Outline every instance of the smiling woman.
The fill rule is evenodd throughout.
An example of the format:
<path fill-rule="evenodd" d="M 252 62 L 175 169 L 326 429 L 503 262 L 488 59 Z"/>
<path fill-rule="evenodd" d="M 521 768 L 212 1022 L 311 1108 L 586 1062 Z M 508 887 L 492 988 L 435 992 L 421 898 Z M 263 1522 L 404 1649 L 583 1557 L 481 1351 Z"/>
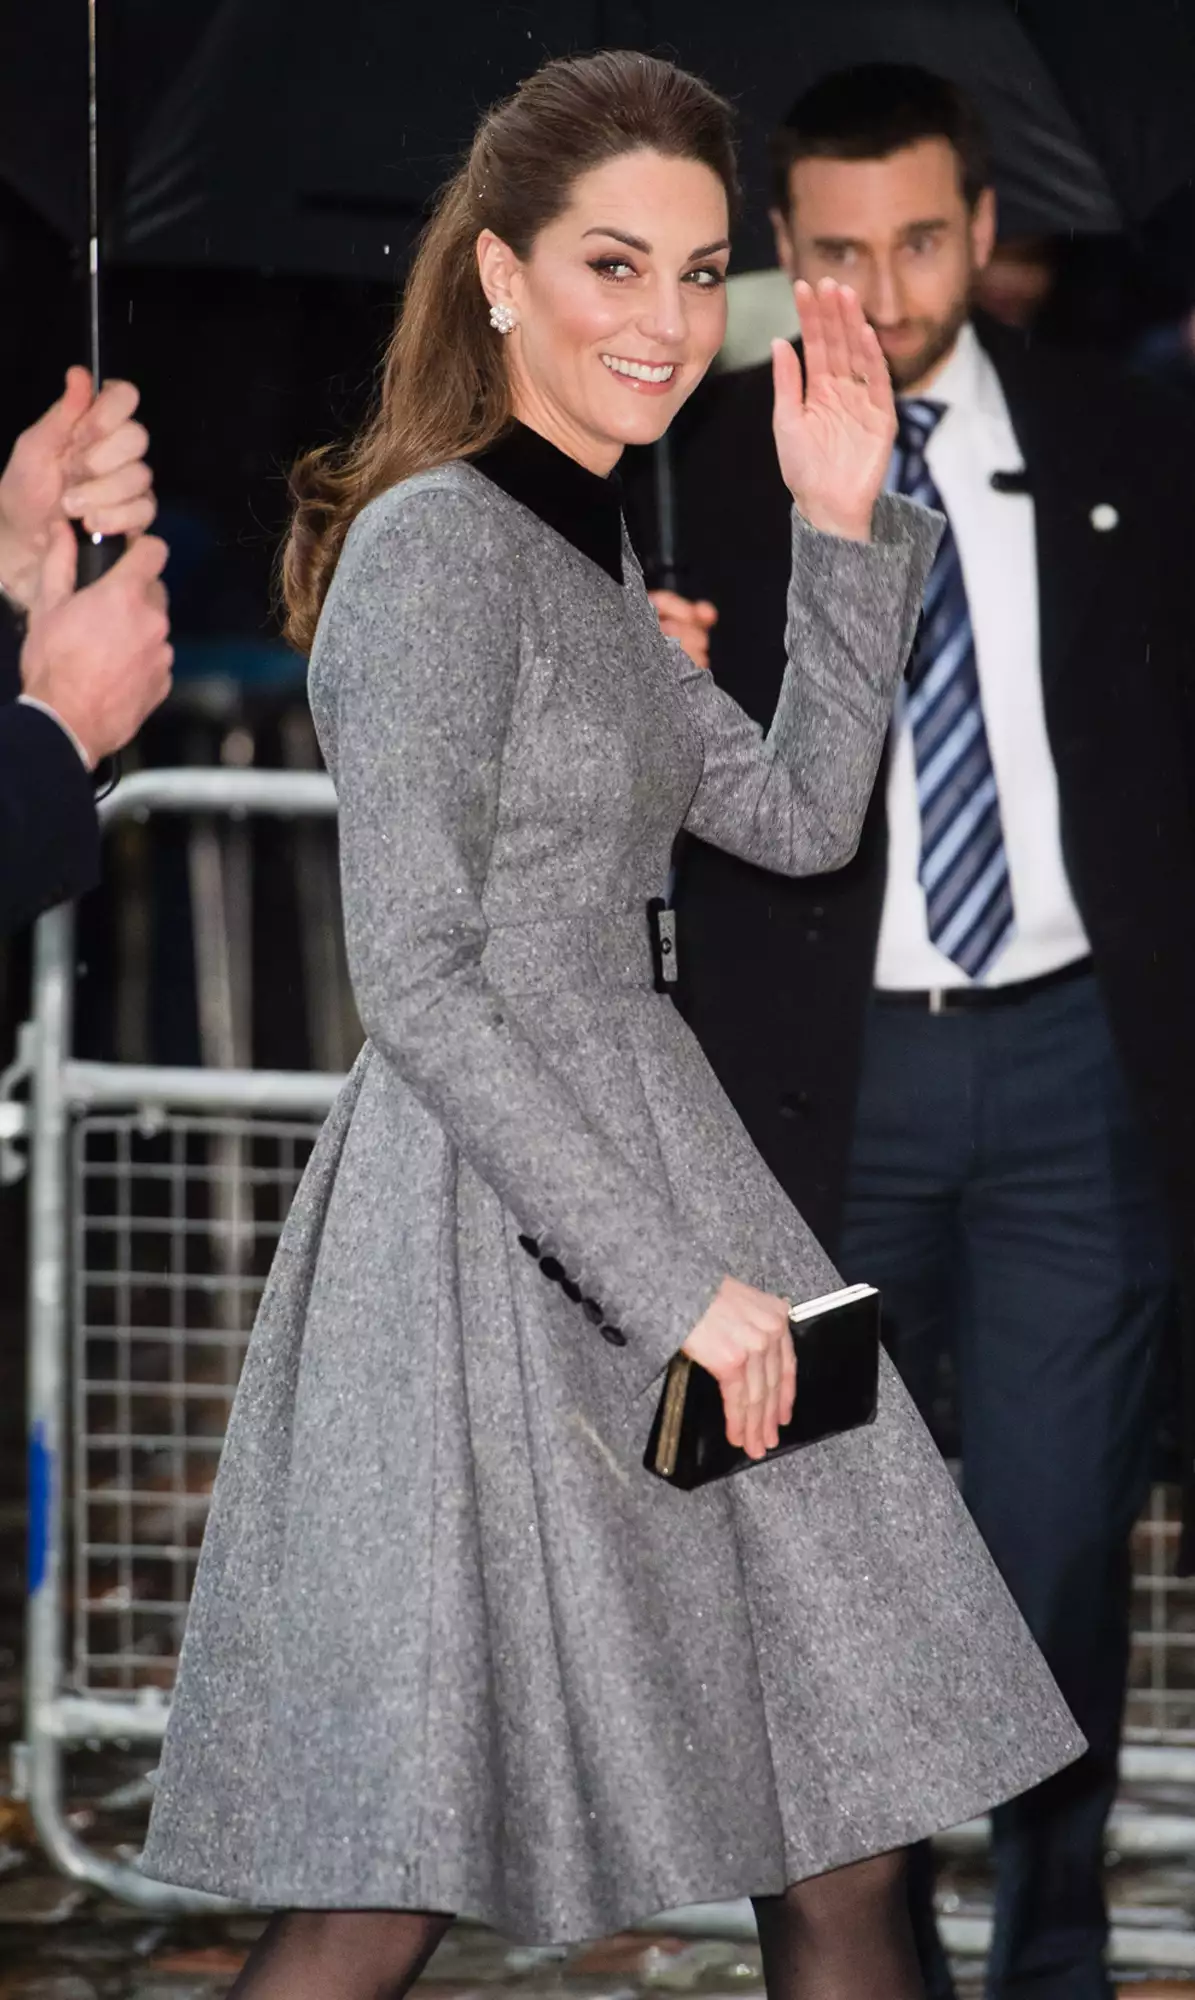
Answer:
<path fill-rule="evenodd" d="M 701 81 L 672 66 L 630 52 L 604 51 L 587 59 L 550 62 L 482 120 L 466 162 L 444 188 L 419 248 L 387 355 L 376 415 L 351 445 L 309 453 L 291 475 L 296 509 L 283 567 L 289 637 L 300 651 L 309 651 L 319 611 L 349 525 L 366 503 L 400 480 L 444 462 L 480 455 L 504 433 L 531 378 L 543 383 L 519 413 L 595 470 L 609 471 L 622 444 L 656 439 L 702 376 L 722 339 L 729 226 L 739 198 L 730 107 Z M 488 307 L 506 305 L 514 328 L 508 357 Z"/>
<path fill-rule="evenodd" d="M 725 274 L 729 251 L 726 184 L 706 164 L 639 146 L 578 176 L 562 213 L 541 229 L 523 259 L 493 230 L 482 231 L 477 251 L 485 296 L 508 311 L 513 322 L 507 358 L 512 398 L 518 416 L 596 473 L 609 473 L 624 445 L 655 441 L 702 377 L 721 343 L 725 328 Z"/>
<path fill-rule="evenodd" d="M 721 340 L 732 164 L 726 108 L 699 81 L 648 57 L 607 54 L 549 65 L 487 119 L 428 233 L 393 344 L 375 426 L 337 462 L 307 462 L 287 575 L 299 634 L 319 614 L 309 678 L 317 732 L 337 789 L 348 958 L 367 1043 L 324 1129 L 284 1230 L 245 1363 L 209 1518 L 144 1861 L 149 1872 L 280 1911 L 233 1991 L 243 2000 L 400 2000 L 455 1912 L 541 1943 L 599 1935 L 662 1907 L 745 1894 L 755 1899 L 770 2000 L 914 2000 L 917 1983 L 897 1849 L 1023 1788 L 1073 1757 L 1081 1742 L 940 1460 L 886 1363 L 874 1422 L 766 1465 L 801 1395 L 788 1304 L 824 1298 L 839 1276 L 750 1143 L 665 986 L 664 942 L 650 921 L 681 829 L 759 866 L 794 875 L 844 865 L 855 849 L 939 531 L 935 516 L 881 490 L 896 431 L 890 379 L 856 296 L 832 281 L 800 292 L 805 374 L 786 342 L 776 348 L 774 442 L 793 506 L 787 674 L 768 737 L 661 633 L 622 523 L 615 464 L 625 443 L 659 436 Z M 644 1469 L 655 1404 L 678 1350 L 718 1384 L 727 1434 L 753 1470 L 682 1496 Z"/>

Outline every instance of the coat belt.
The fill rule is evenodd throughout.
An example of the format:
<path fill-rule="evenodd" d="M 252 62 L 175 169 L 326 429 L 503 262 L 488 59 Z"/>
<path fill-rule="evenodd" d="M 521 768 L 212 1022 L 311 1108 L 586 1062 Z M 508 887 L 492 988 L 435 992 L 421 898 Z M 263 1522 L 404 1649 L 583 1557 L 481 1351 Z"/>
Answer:
<path fill-rule="evenodd" d="M 483 971 L 496 987 L 505 992 L 591 991 L 605 988 L 651 990 L 658 986 L 659 928 L 653 950 L 653 927 L 657 921 L 646 906 L 627 912 L 579 912 L 559 917 L 491 926 L 480 958 Z"/>

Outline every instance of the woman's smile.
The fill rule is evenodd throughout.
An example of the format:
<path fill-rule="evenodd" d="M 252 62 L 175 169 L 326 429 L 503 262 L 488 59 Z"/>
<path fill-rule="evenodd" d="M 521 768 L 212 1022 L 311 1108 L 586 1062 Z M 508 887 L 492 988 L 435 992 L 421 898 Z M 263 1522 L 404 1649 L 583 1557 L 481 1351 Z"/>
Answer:
<path fill-rule="evenodd" d="M 602 352 L 600 358 L 606 369 L 636 391 L 662 394 L 672 387 L 677 371 L 677 364 L 673 362 L 654 363 Z"/>

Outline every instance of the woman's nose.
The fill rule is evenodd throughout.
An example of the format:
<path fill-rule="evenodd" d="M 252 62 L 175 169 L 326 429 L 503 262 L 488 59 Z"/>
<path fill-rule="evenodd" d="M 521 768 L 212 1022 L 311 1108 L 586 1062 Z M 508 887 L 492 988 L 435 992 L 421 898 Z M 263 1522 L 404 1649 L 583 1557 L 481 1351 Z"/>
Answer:
<path fill-rule="evenodd" d="M 679 285 L 662 282 L 654 288 L 645 302 L 640 321 L 643 332 L 659 342 L 678 343 L 684 339 L 687 328 L 684 300 Z"/>

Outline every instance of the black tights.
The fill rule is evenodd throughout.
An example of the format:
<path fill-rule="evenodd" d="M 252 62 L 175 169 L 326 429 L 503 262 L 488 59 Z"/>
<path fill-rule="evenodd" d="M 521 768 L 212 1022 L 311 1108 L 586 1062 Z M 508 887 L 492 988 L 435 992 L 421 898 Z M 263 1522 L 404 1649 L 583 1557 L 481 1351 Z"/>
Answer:
<path fill-rule="evenodd" d="M 754 1899 L 768 2000 L 923 2000 L 924 1989 L 915 1948 L 905 1885 L 905 1855 L 901 1852 L 871 1857 L 791 1886 L 782 1896 Z"/>
<path fill-rule="evenodd" d="M 273 1916 L 229 1993 L 228 2000 L 399 2000 L 420 1975 L 453 1920 L 449 1916 L 422 1912 L 356 1911 L 312 1912 L 298 1910 Z"/>
<path fill-rule="evenodd" d="M 905 1898 L 903 1856 L 882 1854 L 789 1887 L 785 1894 L 754 1899 L 768 2000 L 922 2000 L 923 1994 Z M 444 1915 L 416 1912 L 343 1911 L 326 1913 L 295 1911 L 273 1917 L 228 1996 L 228 2000 L 401 2000 L 424 1968 L 452 1920 Z"/>

